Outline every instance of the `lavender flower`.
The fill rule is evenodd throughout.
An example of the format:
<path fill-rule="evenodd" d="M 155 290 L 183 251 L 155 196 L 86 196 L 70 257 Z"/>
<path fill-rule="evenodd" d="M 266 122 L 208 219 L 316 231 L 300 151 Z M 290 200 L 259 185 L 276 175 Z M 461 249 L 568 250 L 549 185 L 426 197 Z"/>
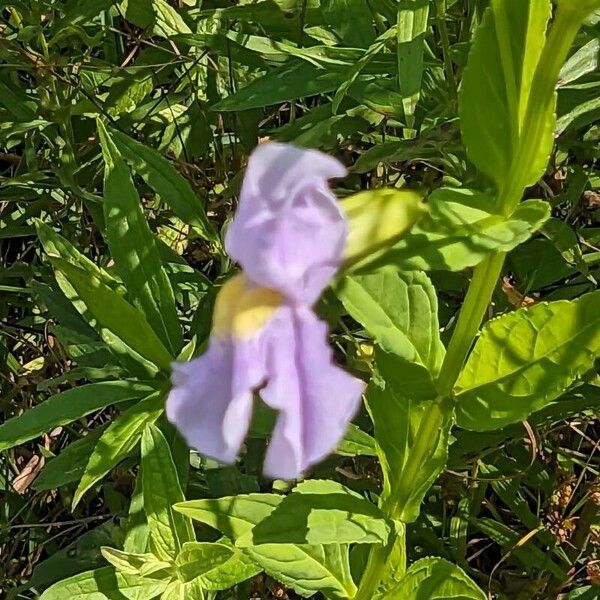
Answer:
<path fill-rule="evenodd" d="M 267 405 L 279 412 L 265 458 L 264 473 L 273 478 L 292 479 L 325 457 L 338 444 L 359 405 L 364 384 L 334 364 L 326 326 L 311 309 L 341 264 L 347 237 L 347 222 L 327 184 L 328 179 L 345 176 L 345 169 L 337 160 L 319 152 L 276 143 L 268 143 L 258 147 L 250 158 L 241 193 L 239 207 L 226 236 L 226 250 L 243 267 L 243 273 L 232 278 L 221 289 L 216 301 L 212 333 L 207 351 L 200 357 L 188 363 L 173 365 L 173 387 L 167 401 L 167 414 L 189 443 L 199 451 L 226 463 L 234 462 L 248 430 L 253 406 L 253 395 L 257 390 Z"/>

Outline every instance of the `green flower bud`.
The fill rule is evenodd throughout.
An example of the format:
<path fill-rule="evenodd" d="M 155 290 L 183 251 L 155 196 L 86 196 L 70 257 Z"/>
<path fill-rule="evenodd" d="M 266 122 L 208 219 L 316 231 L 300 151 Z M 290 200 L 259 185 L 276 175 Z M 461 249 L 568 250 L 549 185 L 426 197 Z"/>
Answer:
<path fill-rule="evenodd" d="M 341 201 L 341 207 L 347 218 L 349 226 L 348 238 L 344 255 L 346 266 L 354 266 L 360 262 L 361 266 L 393 245 L 427 212 L 427 208 L 423 201 L 424 194 L 413 190 L 399 190 L 388 188 L 364 191 L 348 197 Z"/>

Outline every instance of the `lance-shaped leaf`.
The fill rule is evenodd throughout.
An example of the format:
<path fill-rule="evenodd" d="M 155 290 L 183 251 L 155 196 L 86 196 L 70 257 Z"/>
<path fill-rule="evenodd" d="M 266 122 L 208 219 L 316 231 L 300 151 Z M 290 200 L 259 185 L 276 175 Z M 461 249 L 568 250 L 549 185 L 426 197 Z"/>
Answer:
<path fill-rule="evenodd" d="M 159 337 L 172 354 L 177 354 L 183 345 L 182 333 L 176 310 L 174 295 L 167 276 L 162 265 L 155 238 L 151 231 L 141 206 L 140 200 L 128 169 L 116 146 L 99 120 L 98 129 L 105 164 L 104 183 L 104 211 L 106 222 L 106 235 L 117 270 L 127 289 L 128 295 L 136 306 L 141 310 Z"/>
<path fill-rule="evenodd" d="M 354 596 L 356 587 L 351 579 L 347 545 L 306 545 L 284 544 L 265 544 L 244 549 L 250 558 L 258 564 L 271 576 L 292 588 L 301 595 L 308 597 L 319 591 L 332 598 L 350 598 Z M 195 500 L 177 504 L 174 508 L 192 518 L 212 526 L 234 541 L 251 531 L 253 527 L 271 514 L 285 497 L 274 494 L 247 494 L 217 499 Z"/>
<path fill-rule="evenodd" d="M 316 480 L 309 480 L 300 484 L 264 519 L 251 530 L 237 540 L 236 545 L 240 547 L 257 546 L 262 544 L 283 543 L 312 544 L 387 543 L 391 526 L 376 506 L 358 494 L 334 481 Z"/>
<path fill-rule="evenodd" d="M 186 542 L 177 556 L 176 561 L 177 574 L 181 581 L 188 582 L 205 575 L 227 562 L 233 555 L 233 550 L 225 544 L 204 542 Z"/>
<path fill-rule="evenodd" d="M 68 424 L 90 413 L 114 404 L 143 397 L 153 388 L 139 383 L 124 381 L 108 381 L 89 384 L 70 389 L 50 397 L 42 403 L 7 421 L 0 425 L 0 451 L 7 449 L 35 438 L 55 427 Z"/>
<path fill-rule="evenodd" d="M 108 600 L 115 599 L 138 600 L 142 598 L 151 599 L 161 594 L 167 588 L 168 580 L 156 580 L 119 572 L 112 567 L 107 567 L 82 573 L 59 582 L 50 587 L 40 596 L 40 600 L 85 600 Z"/>
<path fill-rule="evenodd" d="M 166 371 L 170 366 L 171 356 L 144 317 L 142 313 L 94 275 L 59 258 L 51 258 L 60 285 L 61 276 L 71 287 L 69 298 L 75 307 L 98 332 L 107 345 L 121 356 L 128 366 L 132 360 L 146 368 L 151 372 L 154 365 Z M 68 288 L 61 284 L 64 293 L 69 293 Z"/>
<path fill-rule="evenodd" d="M 497 212 L 494 199 L 482 193 L 466 189 L 440 188 L 428 197 L 429 212 L 391 249 L 380 258 L 375 259 L 370 266 L 392 264 L 401 270 L 442 270 L 459 271 L 476 265 L 493 251 L 508 252 L 525 241 L 542 226 L 550 216 L 550 205 L 542 200 L 528 200 L 520 204 L 509 217 Z"/>
<path fill-rule="evenodd" d="M 405 117 L 408 125 L 412 126 L 414 119 L 414 114 L 420 95 L 423 70 L 424 36 L 427 30 L 427 24 L 429 12 L 429 0 L 403 0 L 399 3 L 398 12 L 397 39 L 398 81 Z"/>
<path fill-rule="evenodd" d="M 452 600 L 486 600 L 487 596 L 473 580 L 469 578 L 463 570 L 449 562 L 440 558 L 429 557 L 417 561 L 411 565 L 401 583 L 384 597 L 388 600 L 435 600 L 440 600 L 452 598 Z"/>
<path fill-rule="evenodd" d="M 142 458 L 142 481 L 144 505 L 150 533 L 150 545 L 157 556 L 164 560 L 174 559 L 180 551 L 184 544 L 195 540 L 193 528 L 189 518 L 173 510 L 173 504 L 184 501 L 184 495 L 177 475 L 177 471 L 166 439 L 160 430 L 149 423 L 143 432 L 141 448 Z"/>
<path fill-rule="evenodd" d="M 184 223 L 191 225 L 201 236 L 213 241 L 219 238 L 207 217 L 201 201 L 194 192 L 186 179 L 182 177 L 168 160 L 155 150 L 116 130 L 110 129 L 110 134 L 114 142 L 125 159 L 144 180 L 160 197 Z"/>
<path fill-rule="evenodd" d="M 406 523 L 414 521 L 418 516 L 425 495 L 446 463 L 449 433 L 452 422 L 452 406 L 450 402 L 435 400 L 435 394 L 428 400 L 414 398 L 415 381 L 419 381 L 420 369 L 413 374 L 410 369 L 419 366 L 414 363 L 406 363 L 402 366 L 399 359 L 393 355 L 381 352 L 376 355 L 377 374 L 367 388 L 366 404 L 375 428 L 375 437 L 384 477 L 384 487 L 381 500 L 387 514 Z"/>
<path fill-rule="evenodd" d="M 89 459 L 73 499 L 73 508 L 77 505 L 87 490 L 100 480 L 113 468 L 127 456 L 140 441 L 143 430 L 147 424 L 155 422 L 162 413 L 164 408 L 164 398 L 162 392 L 156 392 L 127 410 L 112 422 L 99 439 Z"/>
<path fill-rule="evenodd" d="M 546 39 L 546 30 L 551 11 L 551 0 L 537 0 L 533 2 L 523 2 L 519 0 L 492 0 L 476 33 L 463 76 L 459 100 L 459 109 L 462 135 L 470 160 L 483 172 L 493 179 L 499 187 L 503 187 L 520 143 L 537 143 L 538 147 L 534 160 L 528 167 L 524 185 L 534 184 L 545 169 L 553 143 L 555 102 L 553 96 L 546 99 L 547 105 L 538 108 L 547 112 L 546 127 L 541 140 L 522 140 L 522 131 L 534 73 L 539 61 Z"/>
<path fill-rule="evenodd" d="M 458 380 L 454 391 L 457 403 L 457 423 L 463 428 L 480 431 L 497 429 L 526 418 L 533 412 L 542 408 L 558 397 L 583 374 L 592 369 L 600 351 L 600 292 L 592 292 L 572 301 L 560 301 L 540 304 L 501 316 L 486 325 Z"/>
<path fill-rule="evenodd" d="M 441 366 L 445 351 L 439 336 L 436 293 L 427 275 L 421 272 L 401 272 L 392 268 L 383 268 L 371 274 L 347 276 L 343 281 L 337 293 L 345 307 L 353 318 L 364 326 L 383 350 L 398 357 L 398 368 L 402 368 L 405 363 L 412 363 L 410 367 L 413 378 L 420 371 L 419 382 L 411 386 L 415 396 L 431 399 L 434 394 L 433 381 Z"/>

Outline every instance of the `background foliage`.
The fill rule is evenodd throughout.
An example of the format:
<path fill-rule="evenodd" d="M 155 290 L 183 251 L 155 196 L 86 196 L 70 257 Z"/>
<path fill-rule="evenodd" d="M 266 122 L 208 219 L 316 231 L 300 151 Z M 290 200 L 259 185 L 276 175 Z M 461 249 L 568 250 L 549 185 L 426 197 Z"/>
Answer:
<path fill-rule="evenodd" d="M 428 373 L 438 372 L 444 350 L 439 340 L 426 353 L 406 327 L 438 321 L 442 342 L 448 343 L 474 266 L 493 248 L 509 254 L 488 318 L 531 305 L 533 328 L 545 301 L 572 300 L 596 289 L 600 263 L 599 70 L 598 20 L 593 18 L 581 32 L 559 80 L 557 136 L 549 167 L 506 226 L 485 195 L 447 189 L 457 184 L 485 191 L 502 184 L 511 142 L 503 105 L 459 103 L 459 92 L 486 99 L 486 68 L 470 63 L 479 77 L 465 75 L 467 57 L 488 1 L 302 0 L 227 1 L 99 0 L 53 2 L 15 1 L 0 4 L 0 325 L 1 415 L 0 436 L 0 590 L 15 597 L 33 598 L 58 580 L 99 567 L 107 586 L 113 585 L 108 563 L 123 567 L 122 548 L 131 553 L 145 547 L 149 527 L 159 562 L 143 568 L 161 570 L 177 554 L 178 581 L 203 581 L 197 596 L 220 589 L 229 569 L 248 580 L 218 598 L 287 597 L 321 591 L 352 593 L 351 567 L 360 570 L 363 544 L 355 546 L 349 567 L 331 549 L 318 526 L 309 532 L 312 551 L 288 560 L 311 560 L 328 566 L 317 587 L 263 574 L 236 548 L 202 524 L 196 544 L 188 516 L 210 525 L 205 513 L 182 515 L 169 509 L 172 503 L 195 499 L 200 502 L 240 494 L 288 491 L 283 483 L 262 480 L 259 469 L 272 416 L 259 412 L 240 465 L 226 468 L 193 454 L 188 474 L 187 448 L 161 417 L 170 358 L 197 355 L 207 337 L 214 294 L 232 268 L 220 239 L 233 210 L 247 156 L 260 138 L 283 140 L 332 152 L 352 168 L 336 191 L 340 198 L 362 189 L 406 186 L 428 192 L 430 212 L 388 258 L 403 269 L 425 269 L 434 285 L 419 271 L 393 278 L 376 273 L 348 277 L 341 288 L 326 294 L 318 309 L 331 324 L 338 359 L 359 374 L 371 372 L 374 349 L 403 356 L 417 369 L 410 374 L 426 391 Z M 599 381 L 595 371 L 561 374 L 561 394 L 534 397 L 520 418 L 542 407 L 522 425 L 513 418 L 477 433 L 481 403 L 468 375 L 493 366 L 494 339 L 509 340 L 523 324 L 516 313 L 509 328 L 493 324 L 479 339 L 470 363 L 458 382 L 461 404 L 446 466 L 407 531 L 411 562 L 433 554 L 459 565 L 481 588 L 500 598 L 596 598 L 600 580 Z M 364 517 L 365 543 L 387 537 L 389 525 L 375 520 L 359 499 L 382 492 L 382 466 L 376 461 L 372 422 L 364 412 L 337 453 L 310 476 L 328 478 L 358 493 L 344 499 Z M 597 332 L 598 312 L 580 300 L 554 324 L 556 338 L 582 326 Z M 141 565 L 125 564 L 117 586 L 149 598 L 168 591 L 152 579 L 141 592 L 133 583 Z M 153 465 L 175 465 L 178 481 L 152 482 Z M 224 568 L 218 574 L 185 570 L 206 555 Z M 280 549 L 269 554 L 267 543 L 257 560 L 277 574 Z M 478 114 L 489 139 L 458 124 Z M 578 337 L 565 349 L 570 356 L 584 352 L 591 339 Z M 496 397 L 524 395 L 509 382 L 493 388 Z M 163 489 L 171 494 L 151 505 L 143 489 Z M 223 533 L 243 548 L 250 529 Z M 416 562 L 411 578 L 427 577 L 429 564 Z M 281 523 L 254 533 L 271 542 Z M 378 406 L 377 381 L 369 390 L 369 407 Z M 559 365 L 562 358 L 547 351 L 542 357 Z M 391 447 L 389 455 L 402 465 L 403 455 Z M 444 230 L 437 246 L 429 233 Z"/>

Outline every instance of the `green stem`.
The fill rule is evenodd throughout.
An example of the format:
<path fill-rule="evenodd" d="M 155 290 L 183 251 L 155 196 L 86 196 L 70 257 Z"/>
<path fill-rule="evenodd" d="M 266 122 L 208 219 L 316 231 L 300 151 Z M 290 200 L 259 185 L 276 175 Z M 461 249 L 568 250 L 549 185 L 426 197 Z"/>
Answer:
<path fill-rule="evenodd" d="M 431 444 L 443 422 L 444 413 L 442 404 L 451 394 L 472 346 L 501 274 L 506 254 L 502 252 L 494 252 L 476 267 L 438 378 L 438 398 L 430 404 L 421 421 L 408 468 L 399 474 L 402 483 L 398 487 L 402 495 L 387 502 L 381 509 L 391 518 L 401 513 L 406 494 L 403 490 L 409 490 L 418 469 L 431 451 Z M 579 28 L 582 18 L 581 12 L 561 4 L 534 76 L 519 147 L 514 157 L 506 184 L 499 194 L 499 202 L 505 214 L 510 214 L 522 197 L 523 191 L 531 182 L 527 181 L 529 167 L 534 160 L 547 126 L 548 113 L 559 73 Z M 387 546 L 373 546 L 355 600 L 372 600 L 385 570 L 396 540 L 391 540 Z M 405 550 L 405 533 L 399 541 Z"/>
<path fill-rule="evenodd" d="M 441 369 L 438 381 L 438 391 L 441 397 L 446 397 L 450 394 L 459 375 L 482 321 L 501 273 L 506 253 L 493 253 L 476 267 L 464 302 Z"/>

